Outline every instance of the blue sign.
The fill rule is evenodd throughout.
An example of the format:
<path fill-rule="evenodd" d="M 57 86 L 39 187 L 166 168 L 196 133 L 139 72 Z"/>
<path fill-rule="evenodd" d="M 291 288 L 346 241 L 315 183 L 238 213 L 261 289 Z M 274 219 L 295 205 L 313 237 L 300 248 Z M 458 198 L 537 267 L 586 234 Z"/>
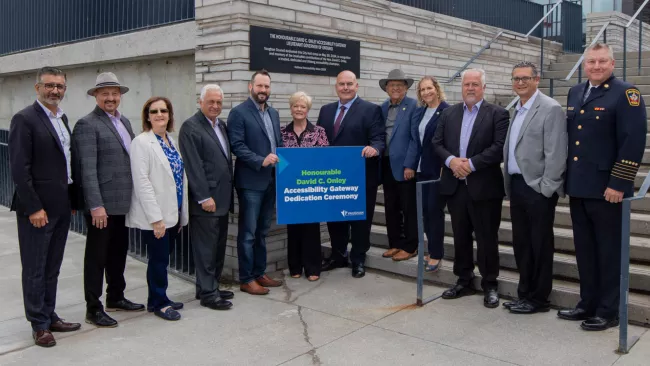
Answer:
<path fill-rule="evenodd" d="M 361 220 L 366 219 L 365 160 L 361 154 L 363 147 L 312 147 L 308 148 L 276 148 L 279 161 L 276 170 L 277 224 L 291 224 L 342 221 Z"/>

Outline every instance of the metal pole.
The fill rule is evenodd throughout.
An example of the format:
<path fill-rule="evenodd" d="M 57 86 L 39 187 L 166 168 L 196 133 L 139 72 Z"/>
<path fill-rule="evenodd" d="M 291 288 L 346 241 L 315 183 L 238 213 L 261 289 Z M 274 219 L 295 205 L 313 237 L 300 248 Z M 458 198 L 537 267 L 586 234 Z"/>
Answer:
<path fill-rule="evenodd" d="M 627 28 L 623 26 L 623 81 L 627 80 Z"/>
<path fill-rule="evenodd" d="M 621 250 L 621 266 L 620 287 L 619 320 L 620 324 L 619 329 L 619 346 L 617 352 L 625 354 L 629 353 L 628 342 L 628 295 L 629 277 L 630 235 L 629 237 L 630 229 L 631 201 L 625 198 L 622 203 Z"/>
<path fill-rule="evenodd" d="M 544 57 L 544 30 L 542 27 L 541 32 L 541 49 L 540 72 L 540 78 L 543 77 L 543 73 Z"/>
<path fill-rule="evenodd" d="M 642 60 L 642 37 L 643 23 L 640 19 L 639 22 L 639 37 L 638 56 L 638 75 L 641 76 Z"/>
<path fill-rule="evenodd" d="M 417 281 L 417 306 L 423 306 L 424 304 L 422 300 L 423 298 L 423 287 L 424 265 L 423 263 L 424 259 L 424 236 L 423 229 L 422 194 L 422 182 L 417 182 L 416 185 L 417 218 L 418 228 L 418 258 Z"/>
<path fill-rule="evenodd" d="M 582 77 L 582 65 L 580 65 L 578 69 L 578 83 L 581 83 Z"/>
<path fill-rule="evenodd" d="M 550 80 L 550 90 L 549 95 L 552 99 L 554 96 L 554 80 L 552 77 Z"/>
<path fill-rule="evenodd" d="M 606 43 L 607 43 L 607 31 L 606 28 L 603 34 L 603 42 Z"/>

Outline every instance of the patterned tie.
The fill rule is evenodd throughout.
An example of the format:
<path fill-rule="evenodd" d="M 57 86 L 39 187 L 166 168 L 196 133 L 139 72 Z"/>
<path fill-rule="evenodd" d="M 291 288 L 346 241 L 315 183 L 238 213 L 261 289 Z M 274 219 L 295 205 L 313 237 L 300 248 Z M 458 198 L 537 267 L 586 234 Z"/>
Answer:
<path fill-rule="evenodd" d="M 595 87 L 591 86 L 590 86 L 588 90 L 586 92 L 583 99 L 583 103 L 585 103 L 589 96 L 591 92 Z"/>
<path fill-rule="evenodd" d="M 340 108 L 340 112 L 334 124 L 334 136 L 337 136 L 338 134 L 341 123 L 344 116 L 346 107 L 345 106 L 341 106 Z"/>

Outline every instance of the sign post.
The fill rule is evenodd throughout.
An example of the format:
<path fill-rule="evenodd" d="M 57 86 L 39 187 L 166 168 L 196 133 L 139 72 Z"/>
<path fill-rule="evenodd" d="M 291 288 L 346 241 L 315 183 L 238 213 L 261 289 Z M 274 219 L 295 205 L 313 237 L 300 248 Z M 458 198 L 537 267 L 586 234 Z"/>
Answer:
<path fill-rule="evenodd" d="M 312 147 L 308 148 L 278 148 L 276 153 L 280 159 L 276 169 L 277 224 L 290 224 L 362 220 L 366 218 L 365 160 L 361 155 L 362 147 Z"/>

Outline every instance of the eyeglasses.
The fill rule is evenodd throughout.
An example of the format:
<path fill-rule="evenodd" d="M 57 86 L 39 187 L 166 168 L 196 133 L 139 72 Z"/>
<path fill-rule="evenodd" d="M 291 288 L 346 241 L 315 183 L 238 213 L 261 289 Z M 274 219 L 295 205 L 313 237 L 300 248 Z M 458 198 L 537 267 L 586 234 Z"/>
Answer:
<path fill-rule="evenodd" d="M 153 114 L 157 114 L 159 113 L 166 114 L 170 111 L 167 109 L 153 109 L 148 111 L 150 112 L 148 113 Z"/>
<path fill-rule="evenodd" d="M 521 82 L 522 81 L 525 83 L 527 83 L 536 78 L 532 77 L 529 77 L 525 76 L 527 77 L 513 77 L 511 78 L 512 82 L 517 83 Z"/>
<path fill-rule="evenodd" d="M 58 90 L 65 91 L 67 88 L 67 86 L 62 84 L 48 83 L 39 83 L 39 84 L 44 86 L 44 87 L 47 91 L 51 91 L 55 89 L 53 88 L 57 88 Z"/>

